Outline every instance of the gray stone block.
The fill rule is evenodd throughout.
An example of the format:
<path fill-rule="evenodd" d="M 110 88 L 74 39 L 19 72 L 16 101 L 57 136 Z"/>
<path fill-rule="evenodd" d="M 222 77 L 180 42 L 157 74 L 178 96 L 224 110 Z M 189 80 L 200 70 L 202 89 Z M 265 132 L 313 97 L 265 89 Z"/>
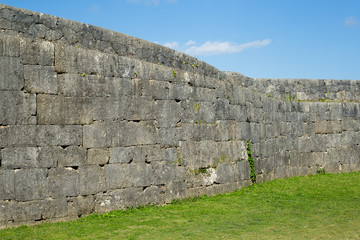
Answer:
<path fill-rule="evenodd" d="M 61 94 L 65 96 L 74 97 L 106 97 L 110 95 L 110 92 L 116 89 L 109 89 L 115 84 L 110 81 L 115 79 L 109 78 L 105 78 L 99 75 L 90 75 L 79 73 L 75 74 L 71 73 L 72 74 L 62 74 L 58 76 L 58 89 Z"/>
<path fill-rule="evenodd" d="M 54 124 L 62 125 L 73 124 L 90 124 L 93 119 L 93 103 L 91 98 L 75 97 L 65 97 L 57 95 L 38 95 L 37 100 L 37 112 L 38 124 L 47 124 L 45 125 Z"/>
<path fill-rule="evenodd" d="M 49 219 L 64 218 L 68 217 L 68 203 L 66 198 L 62 198 L 58 199 L 48 199 L 44 201 L 41 202 L 41 208 L 40 206 L 41 212 L 41 218 L 46 220 Z M 39 212 L 39 208 L 37 211 Z"/>
<path fill-rule="evenodd" d="M 317 121 L 319 122 L 315 122 L 315 133 L 318 134 L 322 134 L 337 133 L 341 133 L 342 131 L 342 122 L 340 121 Z"/>
<path fill-rule="evenodd" d="M 0 173 L 0 209 L 1 207 L 1 201 L 4 200 L 11 200 L 15 199 L 15 171 L 9 170 L 1 170 Z M 1 209 L 0 211 L 1 213 Z M 0 218 L 1 220 L 1 216 Z"/>
<path fill-rule="evenodd" d="M 7 35 L 3 33 L 0 37 L 0 56 L 19 57 L 20 53 L 20 38 L 16 35 Z"/>
<path fill-rule="evenodd" d="M 342 103 L 343 115 L 343 117 L 358 117 L 359 115 L 359 107 L 358 103 L 353 103 L 345 102 L 347 103 Z"/>
<path fill-rule="evenodd" d="M 0 91 L 0 102 L 2 103 L 0 107 L 0 124 L 8 125 L 13 124 L 36 124 L 36 119 L 30 119 L 35 114 L 36 110 L 36 96 L 33 94 L 25 94 L 20 91 Z"/>
<path fill-rule="evenodd" d="M 35 147 L 29 147 L 25 148 L 6 148 L 1 151 L 2 164 L 1 164 L 4 168 L 5 169 L 9 169 L 30 168 L 37 168 L 39 164 L 38 161 L 38 149 Z"/>
<path fill-rule="evenodd" d="M 115 122 L 111 122 L 107 125 L 108 129 L 107 136 L 111 143 L 111 146 L 126 146 L 143 145 L 156 144 L 158 140 L 158 131 L 155 125 L 155 121 L 139 121 L 141 122 L 133 121 L 117 121 Z"/>
<path fill-rule="evenodd" d="M 217 176 L 215 181 L 218 183 L 222 184 L 225 183 L 234 182 L 236 178 L 235 179 L 235 174 L 234 169 L 231 163 L 229 163 L 223 162 L 225 163 L 220 163 L 216 170 L 216 174 Z"/>
<path fill-rule="evenodd" d="M 24 73 L 23 66 L 19 57 L 14 57 L 0 56 L 0 90 L 21 90 L 24 86 Z"/>
<path fill-rule="evenodd" d="M 103 165 L 109 163 L 110 159 L 110 150 L 105 148 L 93 148 L 88 150 L 87 158 L 87 162 L 88 164 Z"/>
<path fill-rule="evenodd" d="M 90 165 L 88 166 L 80 166 L 78 170 L 80 182 L 80 194 L 84 196 L 85 195 L 95 194 L 106 190 L 105 173 L 105 169 L 101 167 L 94 165 Z"/>
<path fill-rule="evenodd" d="M 154 171 L 150 164 L 144 164 L 138 163 L 140 164 L 109 164 L 105 166 L 106 174 L 106 182 L 107 188 L 114 189 L 120 188 L 137 187 L 141 187 L 150 186 L 153 182 L 154 175 Z"/>
<path fill-rule="evenodd" d="M 151 164 L 153 169 L 153 183 L 156 185 L 163 185 L 165 184 L 173 181 L 175 176 L 175 170 L 176 166 L 174 165 L 168 164 L 165 162 L 155 162 Z"/>
<path fill-rule="evenodd" d="M 35 143 L 39 146 L 68 146 L 73 145 L 77 146 L 82 145 L 83 141 L 82 136 L 83 132 L 82 131 L 82 126 L 76 125 L 61 126 L 55 125 L 40 125 L 35 127 Z M 28 129 L 22 129 L 19 131 L 22 135 L 24 130 L 26 134 L 26 130 L 31 132 L 32 129 L 26 128 Z M 31 144 L 28 141 L 27 144 Z M 1 135 L 1 130 L 0 133 Z"/>
<path fill-rule="evenodd" d="M 48 173 L 48 169 L 20 169 L 15 171 L 15 196 L 17 201 L 27 201 L 44 199 L 48 197 L 48 181 L 46 177 Z"/>
<path fill-rule="evenodd" d="M 27 124 L 36 124 L 36 98 L 35 94 L 29 94 L 17 91 L 0 91 L 0 103 L 1 101 L 0 110 L 0 125 L 6 125 Z"/>
<path fill-rule="evenodd" d="M 79 177 L 78 171 L 73 169 L 74 168 L 54 168 L 49 170 L 47 181 L 48 181 L 49 191 L 49 196 L 53 198 L 63 198 L 67 197 L 78 196 L 80 192 Z"/>
<path fill-rule="evenodd" d="M 61 149 L 60 152 L 58 159 L 58 166 L 69 167 L 75 167 L 82 166 L 87 164 L 87 153 L 86 149 L 81 147 L 75 146 L 70 146 L 63 149 Z"/>
<path fill-rule="evenodd" d="M 28 65 L 25 65 L 24 68 L 25 89 L 27 92 L 34 93 L 40 93 L 57 94 L 57 75 L 53 66 Z"/>
<path fill-rule="evenodd" d="M 62 150 L 63 149 L 59 146 L 46 146 L 44 147 L 40 147 L 39 150 L 38 160 L 39 162 L 39 166 L 43 168 L 52 168 L 57 167 L 60 154 Z"/>
<path fill-rule="evenodd" d="M 21 38 L 20 43 L 20 54 L 22 61 L 23 64 L 28 65 L 32 65 L 53 66 L 54 64 L 54 45 L 52 42 L 48 41 L 29 39 L 25 38 Z"/>
<path fill-rule="evenodd" d="M 110 143 L 109 138 L 107 135 L 108 126 L 107 126 L 106 122 L 94 122 L 93 124 L 89 125 L 85 125 L 83 128 L 84 139 L 83 140 L 83 144 L 85 148 L 100 148 L 109 147 L 111 142 Z M 117 131 L 113 134 L 118 134 L 119 132 Z"/>
<path fill-rule="evenodd" d="M 156 110 L 157 122 L 159 127 L 167 127 L 165 128 L 175 127 L 177 123 L 181 121 L 181 108 L 179 104 L 174 101 L 168 101 L 158 100 L 155 105 Z"/>
<path fill-rule="evenodd" d="M 103 75 L 103 66 L 102 61 L 103 55 L 101 52 L 94 50 L 82 49 L 81 47 L 69 46 L 57 43 L 55 46 L 55 68 L 57 72 L 64 73 L 77 73 L 89 75 Z"/>

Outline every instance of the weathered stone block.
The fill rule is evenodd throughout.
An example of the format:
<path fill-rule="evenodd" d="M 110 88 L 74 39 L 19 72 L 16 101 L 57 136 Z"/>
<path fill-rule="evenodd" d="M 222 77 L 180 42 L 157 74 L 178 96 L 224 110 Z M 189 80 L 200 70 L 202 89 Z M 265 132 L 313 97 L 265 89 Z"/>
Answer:
<path fill-rule="evenodd" d="M 174 101 L 163 101 L 159 100 L 155 102 L 156 110 L 157 122 L 159 127 L 167 127 L 167 128 L 171 127 L 175 127 L 177 123 L 181 121 L 181 110 L 182 110 L 179 104 Z"/>
<path fill-rule="evenodd" d="M 111 78 L 105 78 L 99 75 L 91 75 L 83 74 L 77 73 L 79 74 L 62 74 L 58 76 L 58 88 L 59 92 L 65 96 L 76 97 L 106 97 L 110 95 L 111 88 L 113 84 L 110 82 Z"/>
<path fill-rule="evenodd" d="M 101 167 L 94 165 L 91 165 L 87 166 L 80 166 L 78 170 L 79 174 L 80 184 L 80 194 L 82 195 L 86 195 L 95 194 L 106 190 L 105 173 L 105 169 Z"/>
<path fill-rule="evenodd" d="M 317 121 L 319 122 L 315 122 L 315 133 L 318 134 L 322 134 L 337 133 L 341 133 L 342 131 L 342 122 L 340 121 Z"/>
<path fill-rule="evenodd" d="M 216 174 L 217 176 L 215 182 L 220 184 L 225 183 L 233 182 L 236 180 L 235 175 L 234 169 L 231 163 L 223 162 L 224 163 L 220 163 L 216 170 Z"/>
<path fill-rule="evenodd" d="M 56 94 L 57 92 L 57 75 L 53 66 L 28 65 L 25 65 L 24 68 L 25 89 L 27 92 L 34 93 L 41 93 Z"/>
<path fill-rule="evenodd" d="M 175 170 L 176 166 L 174 165 L 167 164 L 166 162 L 155 162 L 151 164 L 154 172 L 153 171 L 154 176 L 154 180 L 153 180 L 155 185 L 160 185 L 168 183 L 173 181 L 175 176 Z"/>
<path fill-rule="evenodd" d="M 36 126 L 31 125 L 29 126 L 0 126 L 0 148 L 28 146 L 36 146 L 36 130 Z"/>
<path fill-rule="evenodd" d="M 47 178 L 49 189 L 49 196 L 53 198 L 62 198 L 74 196 L 78 196 L 80 192 L 79 177 L 78 171 L 71 168 L 54 168 L 49 170 L 48 179 Z"/>
<path fill-rule="evenodd" d="M 2 207 L 1 204 L 1 200 L 11 200 L 15 199 L 15 171 L 9 170 L 1 170 L 0 173 L 0 208 Z M 1 209 L 0 211 L 1 213 Z M 1 216 L 0 218 L 1 220 Z"/>
<path fill-rule="evenodd" d="M 24 86 L 24 77 L 23 66 L 19 57 L 14 57 L 0 56 L 0 90 L 21 90 Z"/>
<path fill-rule="evenodd" d="M 80 147 L 76 146 L 70 146 L 63 149 L 61 149 L 58 159 L 58 166 L 71 167 L 76 167 L 80 166 L 85 165 L 87 164 L 86 153 L 87 152 L 85 148 Z"/>
<path fill-rule="evenodd" d="M 6 35 L 3 33 L 0 37 L 0 56 L 19 57 L 20 53 L 20 38 L 16 35 Z"/>
<path fill-rule="evenodd" d="M 93 75 L 103 75 L 103 70 L 102 59 L 103 55 L 101 52 L 94 50 L 83 49 L 80 47 L 68 46 L 61 44 L 55 44 L 55 68 L 57 72 L 64 73 L 78 73 L 82 74 L 84 73 L 88 75 L 92 74 Z"/>
<path fill-rule="evenodd" d="M 150 186 L 153 182 L 154 175 L 154 171 L 150 164 L 142 164 L 137 164 L 109 164 L 105 166 L 106 174 L 106 182 L 107 188 L 114 189 L 120 188 L 135 187 L 139 187 Z"/>
<path fill-rule="evenodd" d="M 62 150 L 63 149 L 59 146 L 46 146 L 44 147 L 40 147 L 39 150 L 38 160 L 39 162 L 39 167 L 46 168 L 52 168 L 57 167 L 60 154 Z"/>
<path fill-rule="evenodd" d="M 50 66 L 54 65 L 54 45 L 52 42 L 46 41 L 21 38 L 20 43 L 20 54 L 23 64 L 28 65 L 35 65 Z"/>
<path fill-rule="evenodd" d="M 105 148 L 93 148 L 88 150 L 87 158 L 87 162 L 88 164 L 103 165 L 109 162 L 110 158 L 110 150 Z"/>
<path fill-rule="evenodd" d="M 35 94 L 29 94 L 18 91 L 0 91 L 0 125 L 5 125 L 28 124 L 36 124 L 36 98 Z"/>
<path fill-rule="evenodd" d="M 72 124 L 88 124 L 92 122 L 93 117 L 93 103 L 91 98 L 75 97 L 65 97 L 57 95 L 38 95 L 37 102 L 37 110 L 38 124 L 57 124 L 61 125 Z"/>
<path fill-rule="evenodd" d="M 73 145 L 77 146 L 82 145 L 82 126 L 76 125 L 61 126 L 55 125 L 40 125 L 35 128 L 35 141 L 38 146 L 68 146 Z M 21 135 L 25 130 L 27 129 L 21 129 Z M 29 132 L 31 133 L 32 128 Z"/>
<path fill-rule="evenodd" d="M 25 148 L 6 148 L 1 151 L 2 165 L 5 169 L 9 169 L 28 168 L 37 168 L 39 164 L 38 163 L 38 149 L 35 147 L 29 147 Z"/>
<path fill-rule="evenodd" d="M 15 170 L 15 196 L 17 201 L 27 201 L 44 199 L 48 197 L 48 182 L 46 178 L 48 171 L 47 169 L 21 169 L 19 170 Z"/>
<path fill-rule="evenodd" d="M 41 214 L 42 219 L 50 219 L 68 217 L 68 208 L 67 199 L 65 198 L 62 198 L 58 199 L 48 199 L 44 201 L 41 202 L 41 207 L 36 211 L 40 212 L 39 210 L 41 210 Z"/>
<path fill-rule="evenodd" d="M 121 121 L 117 122 L 110 122 L 108 128 L 107 134 L 111 142 L 111 146 L 126 146 L 143 145 L 156 144 L 158 140 L 158 131 L 155 125 L 155 121 L 139 121 L 141 122 L 133 121 Z"/>
<path fill-rule="evenodd" d="M 93 124 L 89 125 L 85 125 L 83 128 L 84 139 L 83 140 L 83 144 L 85 148 L 100 148 L 109 147 L 111 142 L 110 142 L 108 137 L 107 134 L 108 127 L 106 123 L 107 122 L 94 122 Z M 117 131 L 113 133 L 115 134 L 119 134 L 119 132 Z"/>

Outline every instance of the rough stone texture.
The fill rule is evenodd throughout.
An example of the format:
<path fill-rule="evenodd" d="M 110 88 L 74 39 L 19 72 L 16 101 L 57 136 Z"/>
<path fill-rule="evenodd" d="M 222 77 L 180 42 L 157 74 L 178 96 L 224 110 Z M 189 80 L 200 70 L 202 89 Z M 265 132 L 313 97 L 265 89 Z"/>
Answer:
<path fill-rule="evenodd" d="M 237 73 L 223 72 L 195 58 L 159 45 L 119 33 L 93 26 L 0 4 L 0 228 L 49 220 L 73 219 L 83 215 L 149 204 L 164 204 L 176 199 L 232 191 L 251 184 L 246 140 L 250 141 L 258 182 L 279 178 L 312 174 L 321 169 L 334 172 L 360 171 L 360 81 L 296 79 L 253 79 Z"/>

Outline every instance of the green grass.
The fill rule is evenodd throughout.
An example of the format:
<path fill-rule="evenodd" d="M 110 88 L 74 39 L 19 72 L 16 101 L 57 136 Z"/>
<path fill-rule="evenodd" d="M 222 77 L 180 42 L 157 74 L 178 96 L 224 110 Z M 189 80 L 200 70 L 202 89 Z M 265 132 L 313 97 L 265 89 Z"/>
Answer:
<path fill-rule="evenodd" d="M 232 193 L 219 195 L 212 197 L 204 197 L 178 201 L 166 206 L 152 206 L 124 211 L 115 211 L 102 215 L 92 215 L 75 221 L 56 223 L 48 223 L 30 227 L 24 226 L 0 231 L 0 239 L 134 239 L 360 239 L 360 172 L 343 174 L 322 174 L 271 181 L 263 184 L 258 184 Z"/>

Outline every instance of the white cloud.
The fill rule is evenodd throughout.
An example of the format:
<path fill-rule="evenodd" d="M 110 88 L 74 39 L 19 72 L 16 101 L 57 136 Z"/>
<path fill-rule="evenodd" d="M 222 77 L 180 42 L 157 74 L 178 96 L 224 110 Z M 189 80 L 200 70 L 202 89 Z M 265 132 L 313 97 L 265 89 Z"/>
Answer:
<path fill-rule="evenodd" d="M 173 42 L 168 42 L 164 44 L 163 45 L 167 47 L 175 49 L 179 47 L 179 43 L 175 41 Z"/>
<path fill-rule="evenodd" d="M 345 27 L 346 26 L 351 26 L 349 27 L 353 26 L 356 26 L 360 24 L 360 23 L 357 18 L 356 16 L 349 16 L 351 17 L 347 17 L 344 22 Z"/>
<path fill-rule="evenodd" d="M 195 45 L 197 43 L 195 41 L 191 40 L 189 41 L 186 43 L 185 42 L 185 46 Z"/>
<path fill-rule="evenodd" d="M 253 48 L 257 48 L 265 46 L 270 44 L 272 40 L 268 39 L 267 39 L 260 41 L 260 40 L 249 42 L 241 44 L 235 44 L 228 42 L 213 41 L 209 41 L 199 46 L 193 46 L 186 49 L 185 52 L 191 55 L 207 56 L 211 55 L 215 55 L 228 54 L 240 52 L 246 49 Z"/>

